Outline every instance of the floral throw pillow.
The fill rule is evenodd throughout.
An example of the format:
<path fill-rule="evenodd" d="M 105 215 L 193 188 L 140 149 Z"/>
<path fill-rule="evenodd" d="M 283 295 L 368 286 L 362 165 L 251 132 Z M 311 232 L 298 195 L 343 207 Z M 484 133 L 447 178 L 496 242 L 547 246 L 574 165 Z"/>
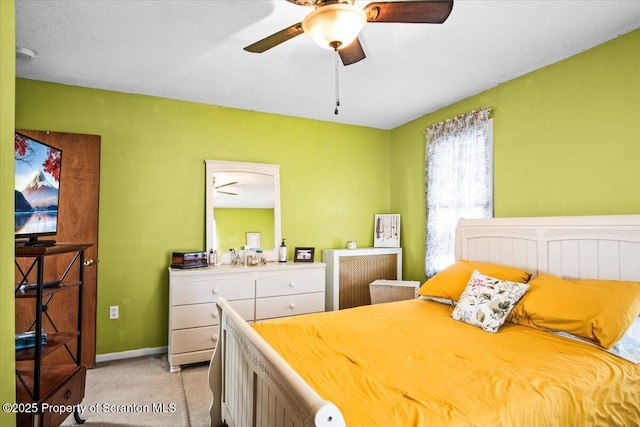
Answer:
<path fill-rule="evenodd" d="M 502 280 L 481 274 L 478 270 L 474 271 L 452 313 L 452 318 L 481 328 L 486 331 L 495 333 L 505 321 L 508 315 L 530 286 L 526 284 Z"/>

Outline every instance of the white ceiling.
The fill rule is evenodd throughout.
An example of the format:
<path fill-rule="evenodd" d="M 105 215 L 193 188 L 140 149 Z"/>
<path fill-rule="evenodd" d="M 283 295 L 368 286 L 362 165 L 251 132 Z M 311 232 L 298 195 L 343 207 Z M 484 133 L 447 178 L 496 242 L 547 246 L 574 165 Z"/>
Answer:
<path fill-rule="evenodd" d="M 368 58 L 358 63 L 339 68 L 340 110 L 335 116 L 335 58 L 333 52 L 319 47 L 303 34 L 262 54 L 247 53 L 242 48 L 301 20 L 312 9 L 282 0 L 155 0 L 16 0 L 16 46 L 31 48 L 37 54 L 33 60 L 17 59 L 16 75 L 23 78 L 191 101 L 207 104 L 386 129 L 390 129 L 526 73 L 553 63 L 640 27 L 640 0 L 455 0 L 450 18 L 443 25 L 367 23 L 359 36 Z M 364 7 L 367 1 L 356 1 L 356 6 Z"/>
<path fill-rule="evenodd" d="M 273 176 L 260 173 L 246 172 L 230 172 L 217 172 L 213 174 L 214 178 L 214 204 L 216 208 L 251 208 L 274 209 L 274 180 Z"/>

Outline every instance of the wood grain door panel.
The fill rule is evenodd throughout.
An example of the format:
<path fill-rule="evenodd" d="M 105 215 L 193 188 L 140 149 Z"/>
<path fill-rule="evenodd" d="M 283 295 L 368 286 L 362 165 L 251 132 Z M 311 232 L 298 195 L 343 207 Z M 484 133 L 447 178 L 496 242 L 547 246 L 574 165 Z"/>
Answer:
<path fill-rule="evenodd" d="M 95 260 L 92 264 L 86 266 L 84 271 L 82 327 L 82 363 L 89 367 L 95 367 L 96 345 L 97 271 L 98 267 L 98 221 L 101 137 L 97 135 L 78 134 L 25 130 L 16 131 L 62 150 L 62 167 L 61 171 L 58 232 L 54 239 L 58 242 L 82 242 L 93 243 L 85 252 L 85 260 Z M 52 318 L 58 330 L 76 330 L 78 322 L 77 315 L 77 291 L 73 290 L 56 294 L 49 303 L 46 313 Z M 58 279 L 67 267 L 72 256 L 59 255 L 55 257 L 47 257 L 45 263 L 45 280 Z M 33 302 L 25 299 L 16 302 L 16 332 L 30 323 L 34 312 Z M 57 351 L 45 359 L 45 363 L 68 361 L 69 355 L 62 351 Z M 77 280 L 78 266 L 74 265 L 67 275 L 69 280 Z M 50 322 L 44 321 L 45 330 L 52 328 Z M 70 345 L 76 345 L 74 340 Z"/>

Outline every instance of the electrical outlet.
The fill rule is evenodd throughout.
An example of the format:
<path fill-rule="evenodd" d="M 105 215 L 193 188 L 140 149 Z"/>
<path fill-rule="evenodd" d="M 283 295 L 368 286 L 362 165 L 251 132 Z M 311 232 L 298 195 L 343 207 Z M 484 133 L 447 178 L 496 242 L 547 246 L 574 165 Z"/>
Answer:
<path fill-rule="evenodd" d="M 110 306 L 109 318 L 112 319 L 118 319 L 119 317 L 119 306 Z"/>

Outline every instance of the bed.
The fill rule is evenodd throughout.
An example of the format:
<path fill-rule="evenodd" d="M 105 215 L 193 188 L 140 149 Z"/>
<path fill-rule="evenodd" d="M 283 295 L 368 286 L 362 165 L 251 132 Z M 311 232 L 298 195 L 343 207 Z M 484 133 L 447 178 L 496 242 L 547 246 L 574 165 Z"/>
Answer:
<path fill-rule="evenodd" d="M 461 293 L 446 294 L 447 283 L 453 283 L 453 276 L 443 273 L 425 284 L 427 295 L 417 299 L 268 321 L 249 326 L 222 298 L 217 301 L 220 318 L 220 340 L 210 364 L 209 380 L 212 393 L 211 425 L 246 426 L 491 426 L 522 425 L 533 426 L 640 425 L 640 365 L 614 352 L 640 322 L 640 215 L 616 216 L 516 218 L 461 220 L 456 228 L 456 269 L 474 267 L 473 276 L 494 278 L 489 272 L 474 271 L 496 266 L 502 271 L 527 272 L 523 281 L 500 276 L 500 284 L 511 283 L 520 295 L 495 331 L 484 315 L 460 321 L 468 286 Z M 554 310 L 552 316 L 538 316 L 546 310 Z M 434 292 L 436 282 L 445 286 Z M 603 327 L 601 313 L 608 313 Z M 588 320 L 576 320 L 577 313 Z M 472 325 L 482 318 L 482 325 Z"/>

